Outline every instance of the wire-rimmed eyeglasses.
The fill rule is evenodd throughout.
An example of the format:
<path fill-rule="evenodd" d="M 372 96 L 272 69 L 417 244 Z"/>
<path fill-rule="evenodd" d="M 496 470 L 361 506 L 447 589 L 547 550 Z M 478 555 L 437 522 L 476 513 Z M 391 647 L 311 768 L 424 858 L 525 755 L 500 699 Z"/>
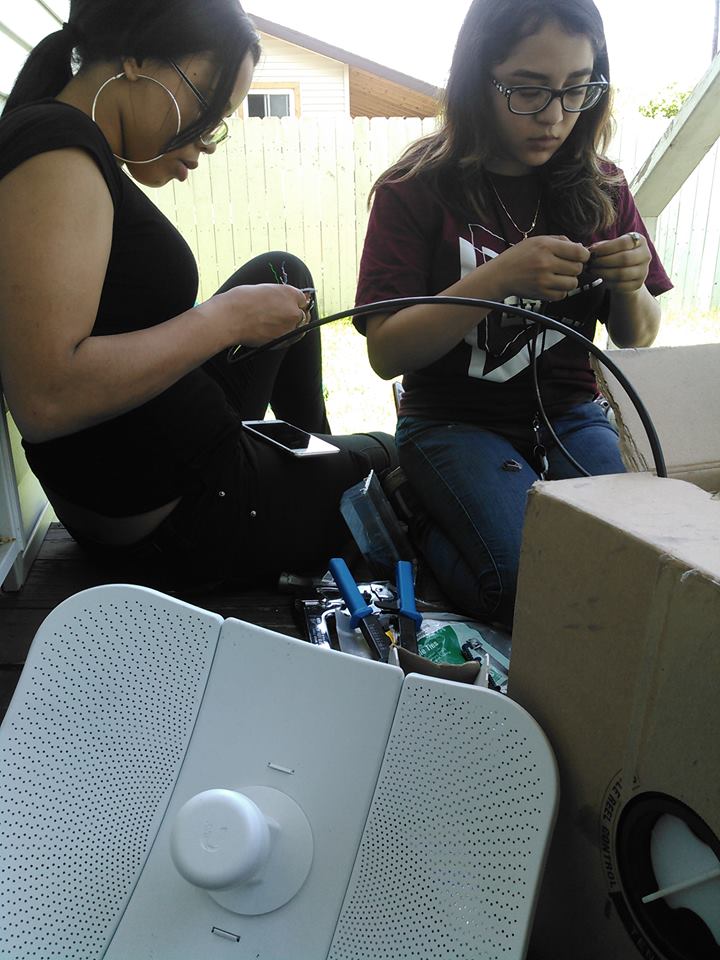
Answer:
<path fill-rule="evenodd" d="M 227 139 L 229 135 L 229 129 L 225 120 L 221 120 L 217 125 L 206 133 L 200 136 L 200 140 L 205 146 L 218 145 Z M 204 110 L 208 110 L 209 106 L 208 102 L 204 96 L 181 68 L 171 59 L 167 60 L 173 68 L 190 89 Z"/>
<path fill-rule="evenodd" d="M 608 81 L 601 75 L 599 80 L 558 89 L 537 85 L 527 85 L 505 86 L 491 76 L 490 82 L 506 98 L 509 111 L 517 115 L 532 115 L 544 111 L 555 98 L 560 99 L 563 111 L 571 113 L 578 113 L 589 109 L 595 105 L 607 91 L 609 87 Z"/>

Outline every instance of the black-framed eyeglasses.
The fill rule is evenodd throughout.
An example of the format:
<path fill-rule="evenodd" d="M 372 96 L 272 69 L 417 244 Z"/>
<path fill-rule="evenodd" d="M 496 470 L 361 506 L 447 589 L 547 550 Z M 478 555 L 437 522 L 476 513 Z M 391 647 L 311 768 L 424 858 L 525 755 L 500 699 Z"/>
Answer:
<path fill-rule="evenodd" d="M 596 105 L 609 88 L 609 82 L 601 75 L 599 80 L 558 89 L 537 85 L 519 85 L 508 87 L 491 77 L 490 82 L 506 98 L 509 111 L 517 115 L 532 115 L 544 111 L 554 99 L 560 99 L 563 111 L 571 113 L 578 113 L 589 109 Z"/>
<path fill-rule="evenodd" d="M 200 140 L 205 146 L 218 145 L 227 139 L 229 135 L 229 129 L 225 120 L 221 120 L 217 125 L 206 133 L 200 136 Z M 172 59 L 167 60 L 173 68 L 190 89 L 203 109 L 207 111 L 209 107 L 208 101 L 186 74 Z"/>

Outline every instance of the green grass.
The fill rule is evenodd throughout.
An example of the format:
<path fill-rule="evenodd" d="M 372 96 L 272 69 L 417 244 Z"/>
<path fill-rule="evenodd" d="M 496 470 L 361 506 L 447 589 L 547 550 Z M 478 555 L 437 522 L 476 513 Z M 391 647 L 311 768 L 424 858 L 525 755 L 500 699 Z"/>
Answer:
<path fill-rule="evenodd" d="M 396 418 L 391 382 L 382 380 L 372 370 L 367 358 L 365 338 L 354 329 L 350 320 L 329 324 L 322 329 L 323 356 L 323 372 L 329 421 L 334 433 L 339 434 L 379 430 L 394 434 Z"/>
<path fill-rule="evenodd" d="M 322 329 L 324 378 L 327 396 L 328 415 L 332 429 L 337 434 L 381 429 L 393 434 L 395 426 L 395 413 L 391 383 L 380 379 L 371 369 L 367 359 L 365 339 L 357 333 L 349 320 L 328 325 Z M 662 324 L 655 346 L 674 346 L 701 343 L 720 342 L 720 310 L 702 311 L 693 309 L 685 311 L 669 302 L 664 311 Z"/>
<path fill-rule="evenodd" d="M 720 309 L 702 311 L 695 308 L 690 308 L 686 310 L 676 306 L 670 301 L 664 312 L 660 330 L 654 346 L 675 346 L 695 344 L 720 342 Z"/>

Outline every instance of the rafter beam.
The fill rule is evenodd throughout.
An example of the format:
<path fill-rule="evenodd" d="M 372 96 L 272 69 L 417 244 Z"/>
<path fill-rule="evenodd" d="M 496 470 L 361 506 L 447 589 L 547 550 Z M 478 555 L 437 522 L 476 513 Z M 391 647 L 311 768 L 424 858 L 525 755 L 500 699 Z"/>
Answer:
<path fill-rule="evenodd" d="M 21 37 L 0 21 L 0 32 L 4 33 L 7 37 L 28 52 L 32 51 L 32 45 Z"/>
<path fill-rule="evenodd" d="M 641 215 L 647 220 L 656 219 L 679 190 L 720 136 L 720 55 L 716 55 L 711 65 L 677 115 L 664 132 L 662 136 L 634 178 L 630 186 Z"/>
<path fill-rule="evenodd" d="M 63 22 L 62 17 L 44 0 L 35 0 L 56 22 L 61 25 Z"/>

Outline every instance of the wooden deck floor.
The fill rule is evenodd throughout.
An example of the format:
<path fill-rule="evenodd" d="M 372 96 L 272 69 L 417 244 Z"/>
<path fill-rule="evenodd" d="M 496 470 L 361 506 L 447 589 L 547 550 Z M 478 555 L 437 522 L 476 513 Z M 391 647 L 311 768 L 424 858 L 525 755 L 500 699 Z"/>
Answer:
<path fill-rule="evenodd" d="M 60 524 L 52 524 L 25 584 L 19 593 L 0 592 L 0 720 L 4 715 L 18 680 L 30 645 L 39 626 L 50 611 L 63 600 L 82 590 L 104 583 L 121 582 L 142 582 L 126 569 L 100 569 L 87 558 Z M 291 636 L 301 637 L 293 617 L 293 597 L 281 594 L 270 585 L 265 589 L 225 592 L 219 590 L 189 595 L 175 594 L 188 602 L 226 617 L 236 617 Z M 145 585 L 162 589 L 161 584 L 145 583 Z"/>

